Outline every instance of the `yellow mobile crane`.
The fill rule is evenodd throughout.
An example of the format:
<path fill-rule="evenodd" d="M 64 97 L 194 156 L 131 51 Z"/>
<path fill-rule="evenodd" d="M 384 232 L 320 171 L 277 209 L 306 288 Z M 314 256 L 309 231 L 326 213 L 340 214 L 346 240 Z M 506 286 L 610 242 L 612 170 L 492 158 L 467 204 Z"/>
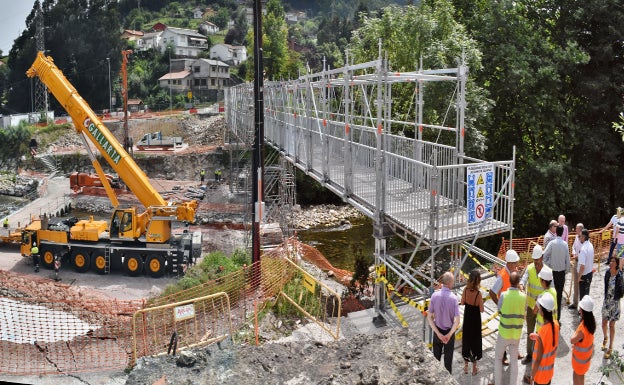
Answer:
<path fill-rule="evenodd" d="M 201 253 L 201 232 L 189 233 L 187 228 L 178 233 L 172 231 L 174 222 L 193 223 L 197 204 L 194 200 L 186 202 L 168 202 L 153 188 L 147 177 L 113 135 L 104 125 L 55 64 L 52 58 L 39 52 L 32 66 L 27 72 L 27 77 L 37 76 L 44 83 L 70 116 L 90 155 L 94 167 L 114 207 L 110 222 L 90 219 L 79 221 L 67 229 L 50 229 L 46 220 L 39 220 L 27 227 L 23 233 L 21 248 L 22 255 L 29 256 L 32 243 L 37 241 L 43 267 L 53 268 L 55 257 L 67 258 L 77 272 L 86 272 L 90 268 L 103 275 L 114 269 L 122 268 L 131 276 L 140 275 L 144 270 L 153 277 L 160 277 L 167 271 L 180 274 L 186 264 Z M 120 208 L 115 194 L 101 166 L 90 151 L 87 141 L 93 143 L 103 157 L 146 208 L 143 213 L 139 213 L 136 207 Z"/>

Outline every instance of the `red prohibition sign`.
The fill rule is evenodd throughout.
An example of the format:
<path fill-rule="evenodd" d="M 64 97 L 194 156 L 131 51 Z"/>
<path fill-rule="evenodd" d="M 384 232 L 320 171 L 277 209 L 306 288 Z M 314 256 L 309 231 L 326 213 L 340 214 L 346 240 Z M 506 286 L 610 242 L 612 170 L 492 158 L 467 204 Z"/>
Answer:
<path fill-rule="evenodd" d="M 483 217 L 485 211 L 484 206 L 483 204 L 478 204 L 475 211 L 477 218 L 479 218 L 479 219 Z"/>

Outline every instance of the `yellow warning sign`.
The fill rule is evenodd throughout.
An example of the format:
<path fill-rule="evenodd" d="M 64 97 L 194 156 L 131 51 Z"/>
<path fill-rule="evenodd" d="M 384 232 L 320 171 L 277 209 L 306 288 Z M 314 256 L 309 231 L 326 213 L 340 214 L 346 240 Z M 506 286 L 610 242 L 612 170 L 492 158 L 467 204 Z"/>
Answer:
<path fill-rule="evenodd" d="M 484 196 L 483 189 L 480 187 L 478 190 L 477 194 L 477 198 L 483 198 Z"/>
<path fill-rule="evenodd" d="M 305 273 L 303 275 L 303 286 L 307 289 L 312 293 L 315 293 L 316 286 L 316 282 L 314 278 L 313 278 L 309 275 Z"/>
<path fill-rule="evenodd" d="M 480 185 L 484 184 L 483 174 L 479 174 L 478 181 L 477 179 L 477 184 Z"/>

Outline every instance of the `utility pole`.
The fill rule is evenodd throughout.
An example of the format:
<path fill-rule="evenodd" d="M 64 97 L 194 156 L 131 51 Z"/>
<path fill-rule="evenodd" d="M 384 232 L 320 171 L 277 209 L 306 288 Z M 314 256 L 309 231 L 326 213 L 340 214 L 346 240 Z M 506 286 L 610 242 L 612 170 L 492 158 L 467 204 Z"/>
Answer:
<path fill-rule="evenodd" d="M 170 113 L 172 113 L 172 89 L 173 81 L 171 75 L 172 77 L 171 64 L 171 49 L 173 47 L 170 47 L 169 49 L 168 47 L 169 55 L 169 83 L 170 103 Z"/>
<path fill-rule="evenodd" d="M 132 52 L 132 50 L 122 50 L 122 77 L 123 75 L 122 84 L 122 89 L 124 108 L 124 138 L 123 142 L 124 144 L 124 148 L 128 154 L 131 154 L 131 148 L 129 135 L 128 130 L 128 96 L 127 73 L 127 69 L 128 57 Z"/>
<path fill-rule="evenodd" d="M 254 207 L 252 233 L 252 262 L 255 267 L 255 263 L 260 261 L 260 225 L 262 220 L 263 166 L 263 154 L 262 149 L 264 134 L 263 75 L 264 71 L 263 67 L 262 46 L 262 4 L 261 0 L 254 0 L 254 72 L 254 101 L 255 113 L 254 117 L 255 127 L 254 131 L 255 137 L 252 161 L 252 174 L 253 178 L 252 199 L 254 203 Z M 259 275 L 259 268 L 258 273 L 253 275 Z"/>
<path fill-rule="evenodd" d="M 108 56 L 106 59 L 108 63 L 108 73 L 109 93 L 109 114 L 113 113 L 112 112 L 112 96 L 111 77 L 110 59 Z"/>

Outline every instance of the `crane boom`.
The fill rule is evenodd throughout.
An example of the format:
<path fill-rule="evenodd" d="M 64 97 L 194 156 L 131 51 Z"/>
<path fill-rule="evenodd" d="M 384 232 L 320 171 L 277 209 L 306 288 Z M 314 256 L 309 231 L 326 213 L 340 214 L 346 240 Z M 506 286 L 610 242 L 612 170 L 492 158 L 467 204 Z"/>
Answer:
<path fill-rule="evenodd" d="M 96 147 L 104 158 L 128 187 L 146 208 L 152 208 L 154 214 L 163 213 L 171 213 L 172 206 L 153 188 L 147 177 L 114 136 L 98 118 L 91 108 L 67 79 L 56 65 L 51 57 L 45 56 L 43 52 L 39 52 L 35 60 L 27 73 L 28 77 L 38 76 L 51 92 L 71 117 L 78 132 L 85 135 Z M 176 217 L 180 220 L 194 221 L 195 209 L 197 205 L 196 201 L 175 204 Z"/>

